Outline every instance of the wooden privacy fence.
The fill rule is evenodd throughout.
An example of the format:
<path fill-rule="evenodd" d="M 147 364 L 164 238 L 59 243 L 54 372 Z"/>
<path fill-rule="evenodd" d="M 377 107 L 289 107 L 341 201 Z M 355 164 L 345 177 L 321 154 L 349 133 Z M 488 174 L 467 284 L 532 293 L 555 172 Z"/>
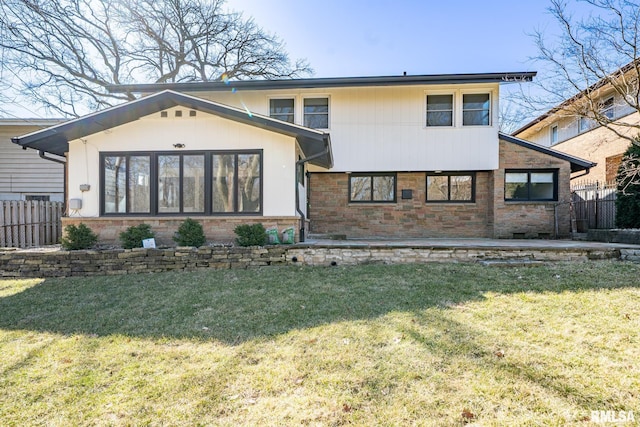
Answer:
<path fill-rule="evenodd" d="M 61 219 L 63 212 L 63 202 L 35 201 L 0 201 L 0 247 L 18 247 L 22 248 L 35 247 L 59 243 L 62 233 Z"/>

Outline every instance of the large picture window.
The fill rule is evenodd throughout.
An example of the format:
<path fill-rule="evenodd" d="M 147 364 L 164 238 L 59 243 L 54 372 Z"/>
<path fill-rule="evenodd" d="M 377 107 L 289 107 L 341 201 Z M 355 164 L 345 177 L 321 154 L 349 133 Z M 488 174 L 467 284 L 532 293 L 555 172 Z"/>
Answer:
<path fill-rule="evenodd" d="M 223 151 L 190 153 L 152 153 L 148 154 L 128 153 L 101 153 L 101 211 L 103 215 L 131 214 L 262 214 L 262 150 L 253 151 Z"/>
<path fill-rule="evenodd" d="M 426 202 L 474 202 L 475 196 L 475 173 L 431 173 L 427 175 L 427 181 Z"/>
<path fill-rule="evenodd" d="M 396 202 L 396 174 L 386 174 L 351 174 L 349 178 L 349 202 Z"/>
<path fill-rule="evenodd" d="M 557 170 L 507 170 L 505 173 L 505 200 L 510 201 L 557 201 L 558 197 L 557 176 Z"/>

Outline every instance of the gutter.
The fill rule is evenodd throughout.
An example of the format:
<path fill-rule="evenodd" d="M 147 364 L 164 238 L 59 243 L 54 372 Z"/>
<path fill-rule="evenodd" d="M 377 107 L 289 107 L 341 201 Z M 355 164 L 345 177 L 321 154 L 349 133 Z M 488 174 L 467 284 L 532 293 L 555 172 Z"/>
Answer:
<path fill-rule="evenodd" d="M 39 153 L 39 157 L 45 160 L 52 161 L 61 164 L 66 165 L 66 160 L 63 160 L 46 156 L 44 151 L 39 150 L 38 153 Z"/>
<path fill-rule="evenodd" d="M 299 231 L 300 242 L 305 242 L 305 227 L 306 215 L 301 210 L 299 206 L 300 199 L 298 183 L 296 175 L 295 183 L 295 204 L 297 213 L 300 215 L 302 222 L 302 226 Z M 330 150 L 327 146 L 327 148 L 321 152 L 305 158 L 298 160 L 295 165 L 296 174 L 298 170 L 298 166 L 303 165 L 303 164 L 326 155 L 330 154 Z"/>

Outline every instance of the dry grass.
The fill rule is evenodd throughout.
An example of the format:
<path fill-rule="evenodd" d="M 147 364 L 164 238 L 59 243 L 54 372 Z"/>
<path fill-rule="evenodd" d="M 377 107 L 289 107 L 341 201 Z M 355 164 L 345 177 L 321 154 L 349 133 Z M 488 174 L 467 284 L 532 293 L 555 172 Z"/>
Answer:
<path fill-rule="evenodd" d="M 640 266 L 631 263 L 597 262 L 521 268 L 471 265 L 377 266 L 321 268 L 268 268 L 255 270 L 135 275 L 117 277 L 0 281 L 0 425 L 343 425 L 589 425 L 590 410 L 630 410 L 640 419 L 640 336 L 640 288 L 637 284 Z"/>

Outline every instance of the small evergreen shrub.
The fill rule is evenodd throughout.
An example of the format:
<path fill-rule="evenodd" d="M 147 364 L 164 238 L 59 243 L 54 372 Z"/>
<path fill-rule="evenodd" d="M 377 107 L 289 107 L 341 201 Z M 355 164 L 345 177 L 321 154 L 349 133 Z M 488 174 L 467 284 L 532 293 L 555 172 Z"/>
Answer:
<path fill-rule="evenodd" d="M 622 162 L 617 174 L 616 217 L 616 226 L 620 228 L 640 228 L 640 178 L 636 172 L 640 164 L 640 136 L 636 138 L 636 143 L 632 144 L 623 155 Z"/>
<path fill-rule="evenodd" d="M 143 247 L 142 240 L 155 237 L 154 233 L 151 229 L 150 225 L 142 223 L 140 225 L 128 227 L 125 231 L 120 233 L 120 240 L 123 248 L 130 249 L 139 247 Z"/>
<path fill-rule="evenodd" d="M 240 225 L 235 228 L 234 231 L 237 237 L 235 242 L 240 246 L 262 246 L 266 244 L 267 240 L 267 235 L 266 231 L 264 227 L 261 223 L 257 223 L 252 225 L 246 224 Z"/>
<path fill-rule="evenodd" d="M 81 223 L 77 226 L 71 224 L 65 227 L 65 235 L 61 239 L 61 246 L 67 250 L 77 250 L 88 249 L 95 245 L 97 241 L 97 235 L 87 226 L 83 223 Z"/>
<path fill-rule="evenodd" d="M 206 241 L 202 225 L 198 222 L 190 218 L 187 218 L 179 227 L 173 238 L 176 243 L 180 246 L 190 246 L 199 247 L 203 245 Z"/>

